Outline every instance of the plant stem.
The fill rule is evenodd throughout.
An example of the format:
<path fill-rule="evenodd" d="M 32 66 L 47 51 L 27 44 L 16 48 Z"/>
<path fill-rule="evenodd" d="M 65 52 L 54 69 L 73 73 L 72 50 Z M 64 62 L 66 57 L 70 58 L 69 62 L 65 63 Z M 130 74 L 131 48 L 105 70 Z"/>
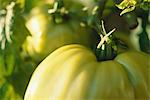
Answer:
<path fill-rule="evenodd" d="M 110 38 L 109 37 L 116 29 L 115 28 L 112 30 L 107 34 L 104 26 L 104 22 L 102 20 L 102 26 L 101 24 L 102 30 L 101 34 L 99 34 L 101 39 L 101 40 L 97 46 L 95 51 L 97 58 L 98 61 L 104 60 L 108 60 L 113 59 L 116 55 L 116 51 L 114 47 L 114 41 Z"/>

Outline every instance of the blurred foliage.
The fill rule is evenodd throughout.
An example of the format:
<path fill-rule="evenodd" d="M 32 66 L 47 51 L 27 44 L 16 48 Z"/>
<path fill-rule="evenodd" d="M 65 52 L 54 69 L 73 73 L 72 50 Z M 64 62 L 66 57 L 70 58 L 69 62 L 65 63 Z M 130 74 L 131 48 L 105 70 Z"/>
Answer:
<path fill-rule="evenodd" d="M 33 62 L 27 61 L 23 58 L 21 54 L 22 50 L 22 45 L 27 35 L 29 35 L 29 33 L 25 25 L 25 21 L 23 17 L 23 12 L 24 0 L 14 0 L 12 3 L 12 0 L 0 0 L 0 44 L 0 78 L 2 78 L 0 81 L 0 100 L 22 100 L 25 90 L 31 74 L 35 65 L 34 64 Z M 2 81 L 5 80 L 4 82 Z"/>
<path fill-rule="evenodd" d="M 20 8 L 24 8 L 25 2 L 25 0 L 0 0 L 0 6 L 1 4 L 0 9 L 3 9 L 12 2 L 14 2 L 18 4 L 19 4 Z"/>
<path fill-rule="evenodd" d="M 118 8 L 124 10 L 119 14 L 122 15 L 126 13 L 134 10 L 137 3 L 137 1 L 135 0 L 124 0 L 118 5 L 116 5 Z"/>
<path fill-rule="evenodd" d="M 116 5 L 118 8 L 122 10 L 123 11 L 119 14 L 121 15 L 126 14 L 124 13 L 130 12 L 134 10 L 135 10 L 136 7 L 139 7 L 145 10 L 149 10 L 150 8 L 150 0 L 123 0 L 121 3 Z"/>
<path fill-rule="evenodd" d="M 16 93 L 13 86 L 6 80 L 2 78 L 0 78 L 0 100 L 22 100 L 20 96 Z"/>

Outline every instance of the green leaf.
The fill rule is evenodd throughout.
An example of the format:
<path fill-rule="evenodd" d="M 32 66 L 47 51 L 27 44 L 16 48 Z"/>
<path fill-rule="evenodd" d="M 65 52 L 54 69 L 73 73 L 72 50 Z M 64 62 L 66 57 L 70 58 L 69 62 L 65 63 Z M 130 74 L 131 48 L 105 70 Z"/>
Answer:
<path fill-rule="evenodd" d="M 121 15 L 125 14 L 125 13 L 133 11 L 135 8 L 135 6 L 132 6 L 132 7 L 124 9 L 120 14 Z"/>
<path fill-rule="evenodd" d="M 15 52 L 12 48 L 11 50 L 12 47 L 7 48 L 9 47 L 7 46 L 8 47 L 4 49 L 6 50 L 1 50 L 0 48 L 0 69 L 1 73 L 0 76 L 4 76 L 2 77 L 7 76 L 9 76 L 13 73 L 15 65 L 15 55 L 16 57 Z"/>
<path fill-rule="evenodd" d="M 124 10 L 119 14 L 121 15 L 126 14 L 124 13 L 130 12 L 134 10 L 137 3 L 137 1 L 135 0 L 123 0 L 120 4 L 116 5 L 119 9 Z"/>

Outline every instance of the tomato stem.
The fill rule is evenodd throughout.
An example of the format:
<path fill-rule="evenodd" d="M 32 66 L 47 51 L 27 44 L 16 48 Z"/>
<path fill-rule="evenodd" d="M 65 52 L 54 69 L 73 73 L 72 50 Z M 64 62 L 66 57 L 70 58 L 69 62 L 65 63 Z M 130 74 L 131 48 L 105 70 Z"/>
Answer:
<path fill-rule="evenodd" d="M 97 46 L 96 49 L 96 54 L 97 58 L 99 61 L 102 60 L 108 60 L 113 59 L 116 55 L 116 50 L 117 52 L 116 46 L 113 40 L 110 38 L 108 38 L 112 36 L 111 35 L 116 29 L 115 28 L 108 33 L 107 34 L 104 26 L 104 22 L 102 21 L 101 20 L 102 26 L 101 24 L 102 31 L 103 32 L 99 33 L 101 40 Z"/>
<path fill-rule="evenodd" d="M 104 36 L 101 34 L 100 33 L 101 40 L 98 45 L 97 48 L 99 48 L 103 45 L 106 40 L 106 43 L 109 39 L 108 35 L 109 36 L 115 31 L 115 27 L 114 29 Z"/>

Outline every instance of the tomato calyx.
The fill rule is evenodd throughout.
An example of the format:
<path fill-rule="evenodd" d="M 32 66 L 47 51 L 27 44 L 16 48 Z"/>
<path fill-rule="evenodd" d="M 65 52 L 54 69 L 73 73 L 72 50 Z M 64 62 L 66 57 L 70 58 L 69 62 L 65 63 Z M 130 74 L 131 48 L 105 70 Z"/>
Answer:
<path fill-rule="evenodd" d="M 96 55 L 98 61 L 111 60 L 115 57 L 116 57 L 117 48 L 115 43 L 111 34 L 116 30 L 115 28 L 108 33 L 107 34 L 104 26 L 104 22 L 102 20 L 102 26 L 101 24 L 102 31 L 103 32 L 99 33 L 101 39 L 97 46 L 95 51 Z"/>

